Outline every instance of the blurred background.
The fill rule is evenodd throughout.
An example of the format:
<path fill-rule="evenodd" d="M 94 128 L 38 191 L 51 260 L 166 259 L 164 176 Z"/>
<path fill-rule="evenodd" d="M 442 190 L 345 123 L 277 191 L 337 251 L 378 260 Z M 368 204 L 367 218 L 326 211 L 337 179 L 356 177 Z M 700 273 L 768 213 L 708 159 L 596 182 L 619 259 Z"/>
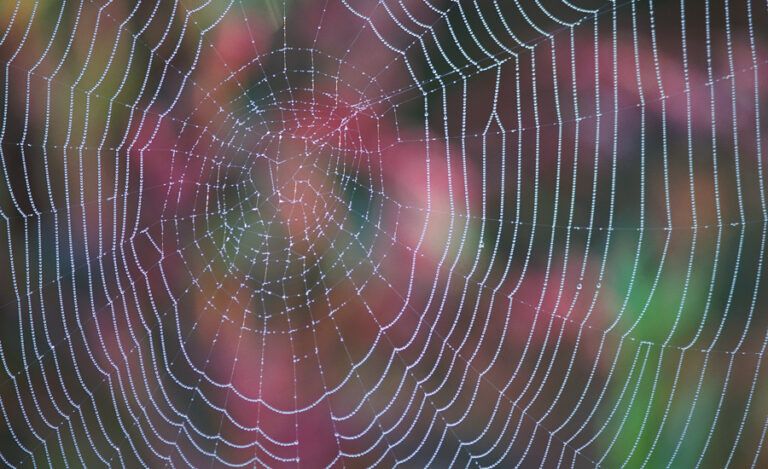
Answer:
<path fill-rule="evenodd" d="M 764 269 L 766 226 L 765 180 L 768 4 L 750 0 L 724 1 L 152 0 L 12 0 L 0 3 L 1 146 L 0 228 L 0 461 L 7 466 L 352 467 L 381 466 L 764 467 L 768 409 Z"/>

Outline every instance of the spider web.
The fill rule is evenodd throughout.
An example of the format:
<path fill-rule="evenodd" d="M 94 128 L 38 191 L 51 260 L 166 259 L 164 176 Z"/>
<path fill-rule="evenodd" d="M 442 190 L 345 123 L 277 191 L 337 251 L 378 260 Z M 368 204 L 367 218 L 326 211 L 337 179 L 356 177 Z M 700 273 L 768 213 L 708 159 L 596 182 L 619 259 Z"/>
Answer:
<path fill-rule="evenodd" d="M 763 134 L 768 4 L 757 1 L 647 1 L 227 0 L 65 1 L 21 0 L 0 5 L 3 114 L 0 129 L 2 258 L 0 360 L 1 461 L 7 466 L 247 466 L 762 467 L 768 422 L 765 297 L 762 281 L 766 228 Z"/>

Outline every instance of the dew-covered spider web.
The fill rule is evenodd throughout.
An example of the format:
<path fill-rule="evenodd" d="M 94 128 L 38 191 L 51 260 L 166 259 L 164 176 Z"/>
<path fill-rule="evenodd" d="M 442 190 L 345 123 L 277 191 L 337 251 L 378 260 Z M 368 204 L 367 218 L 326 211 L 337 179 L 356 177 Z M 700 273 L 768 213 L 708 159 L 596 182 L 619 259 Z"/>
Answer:
<path fill-rule="evenodd" d="M 8 0 L 0 3 L 0 315 L 0 462 L 10 467 L 487 467 L 767 467 L 768 377 L 765 360 L 768 326 L 764 265 L 768 215 L 765 190 L 768 81 L 768 1 L 695 0 Z"/>

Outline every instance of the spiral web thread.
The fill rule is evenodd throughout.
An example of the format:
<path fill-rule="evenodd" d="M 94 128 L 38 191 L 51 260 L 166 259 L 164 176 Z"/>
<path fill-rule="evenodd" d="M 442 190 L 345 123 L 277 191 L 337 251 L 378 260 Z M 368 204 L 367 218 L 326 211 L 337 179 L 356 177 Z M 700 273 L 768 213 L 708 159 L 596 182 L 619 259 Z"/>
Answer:
<path fill-rule="evenodd" d="M 191 0 L 125 2 L 21 0 L 0 5 L 3 98 L 0 203 L 3 266 L 0 407 L 3 430 L 0 459 L 7 466 L 333 466 L 760 467 L 768 464 L 763 450 L 768 424 L 765 297 L 762 279 L 766 229 L 763 141 L 768 4 L 759 1 L 687 2 L 352 0 L 293 1 Z"/>

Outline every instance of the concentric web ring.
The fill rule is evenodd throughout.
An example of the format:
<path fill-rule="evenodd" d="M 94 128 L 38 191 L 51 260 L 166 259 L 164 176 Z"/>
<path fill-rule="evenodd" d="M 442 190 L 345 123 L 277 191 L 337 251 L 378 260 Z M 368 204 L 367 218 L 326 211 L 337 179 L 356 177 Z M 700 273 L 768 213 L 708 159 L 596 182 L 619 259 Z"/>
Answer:
<path fill-rule="evenodd" d="M 217 0 L 68 1 L 20 0 L 0 5 L 3 115 L 0 130 L 2 258 L 0 361 L 1 462 L 7 466 L 232 467 L 487 467 L 763 467 L 768 416 L 764 355 L 768 338 L 762 281 L 767 225 L 763 170 L 768 4 L 755 1 L 657 1 Z"/>

